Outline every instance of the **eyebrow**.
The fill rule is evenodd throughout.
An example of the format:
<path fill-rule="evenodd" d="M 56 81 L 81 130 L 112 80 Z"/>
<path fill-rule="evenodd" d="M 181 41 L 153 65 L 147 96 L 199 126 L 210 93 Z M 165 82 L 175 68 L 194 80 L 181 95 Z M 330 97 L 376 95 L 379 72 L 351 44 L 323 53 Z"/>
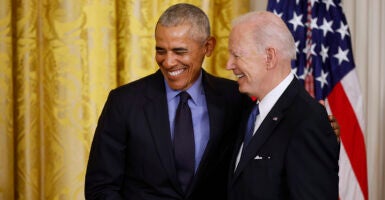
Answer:
<path fill-rule="evenodd" d="M 189 49 L 180 47 L 178 48 L 173 48 L 172 51 L 189 51 L 187 50 Z"/>
<path fill-rule="evenodd" d="M 175 51 L 188 51 L 188 49 L 186 48 L 180 47 L 176 47 L 178 48 L 173 48 L 170 50 Z M 158 50 L 165 50 L 165 48 L 159 47 L 157 45 L 155 49 Z"/>
<path fill-rule="evenodd" d="M 163 50 L 165 49 L 157 46 L 154 48 L 157 50 Z"/>

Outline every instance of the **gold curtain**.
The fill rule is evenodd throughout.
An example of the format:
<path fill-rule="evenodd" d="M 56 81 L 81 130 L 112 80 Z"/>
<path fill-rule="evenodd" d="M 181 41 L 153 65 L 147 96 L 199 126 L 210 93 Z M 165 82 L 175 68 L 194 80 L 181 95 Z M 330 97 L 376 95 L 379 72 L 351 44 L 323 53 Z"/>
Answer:
<path fill-rule="evenodd" d="M 155 71 L 157 67 L 154 58 L 154 27 L 157 19 L 164 9 L 180 1 L 136 0 L 0 0 L 0 181 L 0 200 L 23 199 L 33 200 L 38 199 L 57 199 L 64 200 L 83 199 L 84 179 L 89 150 L 97 120 L 109 90 L 118 86 L 137 79 Z M 211 58 L 206 60 L 204 67 L 208 71 L 219 76 L 230 78 L 230 73 L 224 70 L 227 54 L 227 40 L 231 19 L 249 10 L 249 0 L 191 0 L 186 2 L 198 5 L 208 14 L 212 24 L 212 30 L 218 41 L 215 53 Z"/>

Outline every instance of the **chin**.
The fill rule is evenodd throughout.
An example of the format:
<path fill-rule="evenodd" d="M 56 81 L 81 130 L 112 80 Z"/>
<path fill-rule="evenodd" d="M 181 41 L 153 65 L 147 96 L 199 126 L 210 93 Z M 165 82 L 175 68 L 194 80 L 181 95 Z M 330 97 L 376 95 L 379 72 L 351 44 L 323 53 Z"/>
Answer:
<path fill-rule="evenodd" d="M 251 88 L 239 86 L 239 91 L 244 94 L 245 94 L 249 95 L 254 92 L 251 90 Z"/>
<path fill-rule="evenodd" d="M 171 89 L 176 90 L 182 90 L 183 88 L 183 86 L 181 86 L 174 84 L 168 84 Z"/>
<path fill-rule="evenodd" d="M 186 89 L 187 85 L 186 84 L 182 84 L 170 81 L 167 81 L 168 86 L 172 89 L 175 90 L 182 90 Z"/>
<path fill-rule="evenodd" d="M 243 89 L 240 85 L 238 89 L 239 91 L 239 92 L 243 93 L 247 93 L 246 89 L 245 91 L 244 88 Z"/>

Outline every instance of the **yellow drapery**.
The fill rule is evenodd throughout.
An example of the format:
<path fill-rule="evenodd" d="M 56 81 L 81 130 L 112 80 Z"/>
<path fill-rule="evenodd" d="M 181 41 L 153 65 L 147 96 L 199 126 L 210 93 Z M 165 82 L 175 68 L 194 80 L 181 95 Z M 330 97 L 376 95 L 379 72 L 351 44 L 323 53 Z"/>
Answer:
<path fill-rule="evenodd" d="M 110 89 L 137 79 L 155 71 L 157 67 L 154 58 L 154 25 L 161 12 L 171 5 L 180 1 L 137 0 L 19 0 L 0 0 L 0 174 L 0 200 L 21 199 L 83 199 L 84 177 L 88 155 L 97 119 Z M 208 14 L 211 21 L 213 34 L 217 39 L 217 46 L 214 55 L 205 61 L 204 68 L 216 75 L 231 78 L 231 74 L 223 69 L 227 58 L 227 40 L 231 19 L 240 14 L 247 12 L 249 8 L 249 0 L 187 0 L 186 2 L 198 5 Z"/>

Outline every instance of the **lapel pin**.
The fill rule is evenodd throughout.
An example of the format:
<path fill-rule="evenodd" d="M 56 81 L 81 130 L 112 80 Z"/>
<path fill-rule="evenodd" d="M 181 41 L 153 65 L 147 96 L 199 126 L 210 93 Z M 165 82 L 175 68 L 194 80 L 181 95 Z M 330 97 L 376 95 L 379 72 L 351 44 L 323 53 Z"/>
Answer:
<path fill-rule="evenodd" d="M 273 121 L 277 121 L 278 119 L 278 117 L 273 117 Z"/>

